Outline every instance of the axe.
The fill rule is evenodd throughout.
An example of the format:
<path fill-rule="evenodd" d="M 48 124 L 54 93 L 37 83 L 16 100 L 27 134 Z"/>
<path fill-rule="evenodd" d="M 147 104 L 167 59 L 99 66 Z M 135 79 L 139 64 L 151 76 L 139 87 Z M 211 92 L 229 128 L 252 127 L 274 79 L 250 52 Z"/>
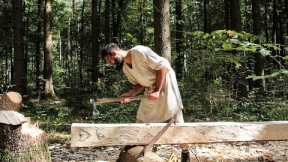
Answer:
<path fill-rule="evenodd" d="M 93 116 L 99 115 L 100 113 L 98 109 L 97 110 L 97 105 L 101 104 L 112 103 L 120 103 L 122 99 L 122 97 L 117 97 L 115 98 L 102 98 L 98 99 L 92 98 L 90 100 L 90 104 L 92 104 L 93 108 Z M 128 97 L 130 101 L 136 101 L 140 100 L 145 96 L 137 96 L 133 97 Z"/>

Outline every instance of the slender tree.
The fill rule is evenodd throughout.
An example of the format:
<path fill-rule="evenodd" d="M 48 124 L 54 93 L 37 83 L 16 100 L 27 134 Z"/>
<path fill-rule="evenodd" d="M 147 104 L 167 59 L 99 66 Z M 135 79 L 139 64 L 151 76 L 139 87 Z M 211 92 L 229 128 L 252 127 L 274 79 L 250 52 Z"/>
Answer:
<path fill-rule="evenodd" d="M 104 13 L 105 19 L 105 26 L 104 30 L 105 38 L 105 42 L 108 43 L 110 42 L 112 37 L 111 28 L 111 0 L 105 0 L 105 9 Z"/>
<path fill-rule="evenodd" d="M 16 89 L 19 93 L 24 94 L 26 93 L 27 87 L 26 71 L 27 66 L 25 64 L 26 60 L 25 62 L 24 43 L 24 30 L 23 15 L 24 9 L 22 0 L 14 0 L 12 1 L 14 16 L 13 24 L 14 38 L 14 47 L 15 55 L 14 53 L 15 65 L 15 74 L 14 72 L 15 77 Z"/>
<path fill-rule="evenodd" d="M 98 66 L 100 58 L 99 54 L 100 46 L 100 35 L 101 29 L 99 23 L 100 25 L 100 16 L 101 0 L 92 0 L 92 15 L 91 19 L 92 23 L 92 67 L 90 68 L 94 69 L 92 71 L 92 81 L 96 82 L 98 80 L 99 68 Z"/>
<path fill-rule="evenodd" d="M 203 12 L 204 16 L 203 14 L 204 20 L 204 32 L 210 32 L 210 26 L 208 20 L 208 10 L 209 12 L 208 8 L 209 0 L 203 0 Z"/>
<path fill-rule="evenodd" d="M 181 79 L 183 74 L 184 60 L 184 51 L 183 53 L 184 47 L 184 19 L 182 11 L 183 9 L 183 0 L 176 0 L 175 8 L 176 14 L 176 31 L 175 36 L 176 40 L 175 42 L 176 46 L 176 50 L 177 56 L 175 62 L 175 68 L 177 76 L 177 78 Z"/>
<path fill-rule="evenodd" d="M 240 0 L 231 0 L 230 8 L 231 18 L 230 16 L 231 29 L 237 31 L 241 31 L 241 19 L 240 4 Z"/>
<path fill-rule="evenodd" d="M 44 21 L 44 64 L 44 74 L 45 86 L 45 90 L 44 92 L 46 97 L 55 97 L 55 93 L 54 91 L 52 75 L 53 71 L 52 56 L 52 45 L 53 47 L 52 32 L 51 24 L 52 22 L 52 0 L 45 0 L 45 4 Z"/>
<path fill-rule="evenodd" d="M 231 28 L 230 17 L 231 13 L 230 15 L 230 0 L 224 0 L 224 5 L 225 13 L 224 17 L 225 27 L 226 29 L 230 29 Z"/>
<path fill-rule="evenodd" d="M 43 0 L 38 0 L 38 4 L 37 5 L 38 9 L 37 14 L 38 14 L 37 31 L 37 40 L 35 41 L 36 51 L 35 57 L 36 79 L 36 86 L 37 90 L 40 90 L 40 80 L 42 65 L 41 67 L 43 57 L 42 54 L 41 47 L 41 43 L 43 39 L 42 38 L 42 16 Z"/>
<path fill-rule="evenodd" d="M 154 34 L 155 50 L 156 52 L 166 58 L 170 61 L 171 61 L 171 47 L 170 28 L 170 8 L 169 10 L 170 4 L 170 0 L 153 0 L 154 8 Z"/>
<path fill-rule="evenodd" d="M 263 25 L 264 27 L 263 21 L 263 17 L 261 13 L 261 9 L 263 6 L 263 1 L 261 0 L 252 0 L 252 10 L 253 26 L 253 33 L 256 35 L 260 35 L 263 31 Z"/>

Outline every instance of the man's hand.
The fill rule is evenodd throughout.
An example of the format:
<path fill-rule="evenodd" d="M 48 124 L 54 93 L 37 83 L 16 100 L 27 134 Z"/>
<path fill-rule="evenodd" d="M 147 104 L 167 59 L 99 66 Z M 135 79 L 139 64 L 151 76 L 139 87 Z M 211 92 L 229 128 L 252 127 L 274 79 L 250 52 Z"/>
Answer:
<path fill-rule="evenodd" d="M 148 95 L 148 99 L 151 100 L 155 100 L 159 99 L 160 93 L 159 91 L 154 91 L 156 92 L 153 92 Z"/>
<path fill-rule="evenodd" d="M 135 96 L 133 92 L 133 91 L 130 90 L 130 91 L 124 93 L 120 95 L 121 99 L 121 104 L 125 104 L 130 102 L 130 100 L 131 102 L 130 97 L 134 97 Z"/>

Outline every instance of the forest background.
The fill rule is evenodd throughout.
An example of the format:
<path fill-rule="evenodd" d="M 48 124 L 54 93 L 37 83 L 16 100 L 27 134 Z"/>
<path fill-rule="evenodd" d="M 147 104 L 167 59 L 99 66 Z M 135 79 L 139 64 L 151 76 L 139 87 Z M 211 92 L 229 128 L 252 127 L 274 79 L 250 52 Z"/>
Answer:
<path fill-rule="evenodd" d="M 176 72 L 185 108 L 185 121 L 251 121 L 288 120 L 288 69 L 288 0 L 144 0 L 0 0 L 0 94 L 10 90 L 15 90 L 21 93 L 26 100 L 22 111 L 25 115 L 41 121 L 46 128 L 57 130 L 55 126 L 80 121 L 105 123 L 134 122 L 138 103 L 130 103 L 126 105 L 114 104 L 98 105 L 100 113 L 92 118 L 92 106 L 86 103 L 91 97 L 116 97 L 131 86 L 120 70 L 106 65 L 104 61 L 100 58 L 99 51 L 104 45 L 110 42 L 117 42 L 121 48 L 128 49 L 139 44 L 149 46 L 159 54 L 169 59 Z"/>

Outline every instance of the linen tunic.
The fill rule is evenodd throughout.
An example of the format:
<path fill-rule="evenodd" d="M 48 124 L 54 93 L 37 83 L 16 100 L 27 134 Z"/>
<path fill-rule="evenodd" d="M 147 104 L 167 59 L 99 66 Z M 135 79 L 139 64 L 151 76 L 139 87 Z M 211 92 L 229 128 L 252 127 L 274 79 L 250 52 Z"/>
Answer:
<path fill-rule="evenodd" d="M 139 84 L 145 88 L 144 95 L 146 95 L 154 90 L 156 82 L 156 77 L 157 71 L 163 68 L 167 68 L 167 71 L 165 79 L 165 83 L 160 94 L 159 99 L 155 100 L 150 100 L 147 98 L 142 98 L 137 113 L 137 121 L 140 122 L 150 123 L 165 122 L 173 117 L 177 112 L 176 122 L 184 122 L 182 112 L 183 106 L 180 94 L 178 87 L 175 73 L 170 64 L 168 60 L 158 55 L 148 47 L 140 45 L 138 45 L 128 51 L 131 56 L 131 60 L 132 66 L 125 64 L 123 66 L 123 71 L 126 76 L 131 83 L 135 85 Z"/>

